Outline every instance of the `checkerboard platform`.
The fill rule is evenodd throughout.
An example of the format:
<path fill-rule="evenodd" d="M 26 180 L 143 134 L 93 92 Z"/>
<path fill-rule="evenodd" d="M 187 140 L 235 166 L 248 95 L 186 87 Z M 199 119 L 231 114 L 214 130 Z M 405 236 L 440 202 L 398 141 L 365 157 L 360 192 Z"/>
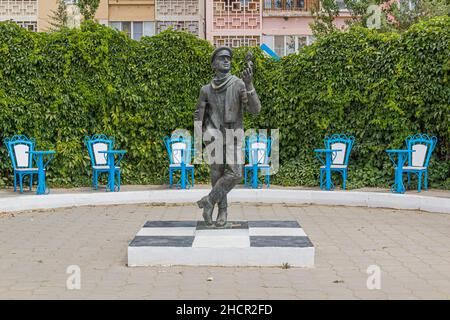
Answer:
<path fill-rule="evenodd" d="M 147 221 L 128 246 L 128 266 L 192 265 L 197 266 L 281 266 L 286 263 L 293 267 L 314 267 L 314 246 L 297 221 L 231 221 L 223 228 L 207 227 L 203 221 Z"/>

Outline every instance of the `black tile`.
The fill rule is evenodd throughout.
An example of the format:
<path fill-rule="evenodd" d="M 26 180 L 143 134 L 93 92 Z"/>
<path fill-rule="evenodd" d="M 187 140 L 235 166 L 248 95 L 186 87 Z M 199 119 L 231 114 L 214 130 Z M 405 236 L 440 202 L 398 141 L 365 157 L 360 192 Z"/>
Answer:
<path fill-rule="evenodd" d="M 301 228 L 298 222 L 296 221 L 287 221 L 267 220 L 263 220 L 261 221 L 249 221 L 248 224 L 249 228 Z"/>
<path fill-rule="evenodd" d="M 151 227 L 159 228 L 163 228 L 184 227 L 196 227 L 197 223 L 197 221 L 147 221 L 144 226 L 144 228 L 153 228 Z"/>
<path fill-rule="evenodd" d="M 191 247 L 194 240 L 194 236 L 136 236 L 133 240 L 129 245 L 131 247 L 141 247 L 145 246 L 154 247 Z"/>
<path fill-rule="evenodd" d="M 198 221 L 196 230 L 211 230 L 218 229 L 216 230 L 230 229 L 248 229 L 248 222 L 246 221 L 228 221 L 226 225 L 223 227 L 207 226 L 206 225 L 204 221 Z"/>
<path fill-rule="evenodd" d="M 250 236 L 250 246 L 253 247 L 313 247 L 313 244 L 307 236 Z"/>

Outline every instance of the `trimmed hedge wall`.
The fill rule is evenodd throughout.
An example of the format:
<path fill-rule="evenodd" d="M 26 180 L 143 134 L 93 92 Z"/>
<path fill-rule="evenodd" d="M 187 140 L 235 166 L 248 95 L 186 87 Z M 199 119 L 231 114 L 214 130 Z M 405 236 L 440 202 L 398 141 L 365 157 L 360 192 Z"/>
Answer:
<path fill-rule="evenodd" d="M 38 148 L 56 150 L 57 154 L 49 169 L 48 177 L 52 186 L 89 186 L 91 173 L 88 155 L 83 143 L 84 135 L 99 133 L 116 136 L 116 146 L 129 151 L 123 162 L 123 182 L 129 184 L 159 184 L 168 182 L 167 171 L 168 161 L 162 138 L 176 128 L 193 129 L 193 113 L 201 85 L 209 82 L 214 73 L 209 62 L 213 47 L 207 42 L 184 32 L 168 31 L 153 37 L 135 41 L 112 29 L 89 22 L 82 25 L 81 29 L 69 29 L 49 34 L 33 33 L 8 22 L 0 24 L 0 140 L 18 133 L 36 137 Z M 418 132 L 436 135 L 439 143 L 431 161 L 430 187 L 450 188 L 450 17 L 441 17 L 415 25 L 402 35 L 381 33 L 363 28 L 354 28 L 347 32 L 337 32 L 277 62 L 265 57 L 258 48 L 252 48 L 256 58 L 255 84 L 264 108 L 259 116 L 245 116 L 246 128 L 280 128 L 280 172 L 274 176 L 274 184 L 318 186 L 319 163 L 314 159 L 313 148 L 322 147 L 324 135 L 334 133 L 353 134 L 357 140 L 350 159 L 349 187 L 378 186 L 387 188 L 393 181 L 393 169 L 384 149 L 403 147 L 406 136 Z M 11 185 L 13 171 L 3 142 L 0 149 L 0 185 Z M 243 67 L 245 47 L 235 51 L 234 73 L 238 74 Z M 197 180 L 209 180 L 208 167 L 203 165 L 196 170 Z"/>

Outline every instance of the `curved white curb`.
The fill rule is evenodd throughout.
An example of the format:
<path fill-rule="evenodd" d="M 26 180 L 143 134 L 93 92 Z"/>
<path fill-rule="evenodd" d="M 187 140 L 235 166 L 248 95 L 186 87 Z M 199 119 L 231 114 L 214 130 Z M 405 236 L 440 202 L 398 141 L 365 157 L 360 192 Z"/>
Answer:
<path fill-rule="evenodd" d="M 424 211 L 442 213 L 450 213 L 450 198 L 401 194 L 366 192 L 338 191 L 295 190 L 279 189 L 235 189 L 230 194 L 229 202 L 270 203 L 308 204 L 354 206 L 420 210 Z M 151 203 L 157 204 L 168 203 L 194 203 L 210 191 L 207 189 L 193 189 L 189 190 L 165 190 L 131 191 L 112 193 L 105 192 L 91 193 L 79 193 L 51 194 L 43 196 L 31 195 L 26 195 L 0 198 L 0 212 L 9 212 L 91 205 L 105 205 Z"/>

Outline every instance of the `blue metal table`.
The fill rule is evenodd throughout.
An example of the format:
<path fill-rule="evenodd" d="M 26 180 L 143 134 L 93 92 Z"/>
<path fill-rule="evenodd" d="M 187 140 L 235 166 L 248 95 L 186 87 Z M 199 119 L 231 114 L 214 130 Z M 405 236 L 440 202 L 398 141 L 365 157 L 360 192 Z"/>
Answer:
<path fill-rule="evenodd" d="M 313 151 L 319 154 L 324 153 L 325 153 L 325 164 L 320 156 L 318 158 L 325 166 L 326 181 L 326 185 L 325 187 L 327 191 L 334 189 L 334 186 L 331 179 L 331 165 L 333 160 L 332 156 L 334 152 L 335 153 L 342 151 L 341 149 L 316 149 Z"/>
<path fill-rule="evenodd" d="M 29 153 L 36 156 L 37 157 L 38 173 L 38 185 L 36 193 L 37 195 L 48 194 L 49 190 L 46 185 L 46 180 L 45 169 L 49 163 L 53 158 L 53 156 L 56 152 L 52 150 L 44 151 L 39 151 L 33 150 L 35 151 L 30 151 Z M 44 162 L 44 156 L 50 156 L 50 158 L 45 164 Z"/>
<path fill-rule="evenodd" d="M 403 167 L 407 157 L 406 156 L 410 153 L 415 152 L 415 150 L 401 149 L 389 149 L 385 151 L 387 152 L 390 159 L 396 168 L 395 169 L 395 178 L 394 183 L 391 187 L 391 192 L 396 193 L 405 193 L 406 189 L 404 185 L 402 176 L 403 172 Z M 395 160 L 395 155 L 397 155 L 397 163 Z"/>
<path fill-rule="evenodd" d="M 99 153 L 104 153 L 107 158 L 107 162 L 109 169 L 108 176 L 108 180 L 107 191 L 115 192 L 120 190 L 120 185 L 118 184 L 116 190 L 115 177 L 115 166 L 116 168 L 115 159 L 115 155 L 117 155 L 120 157 L 118 161 L 119 162 L 123 157 L 126 152 L 126 150 L 106 150 L 104 151 L 99 151 Z"/>

